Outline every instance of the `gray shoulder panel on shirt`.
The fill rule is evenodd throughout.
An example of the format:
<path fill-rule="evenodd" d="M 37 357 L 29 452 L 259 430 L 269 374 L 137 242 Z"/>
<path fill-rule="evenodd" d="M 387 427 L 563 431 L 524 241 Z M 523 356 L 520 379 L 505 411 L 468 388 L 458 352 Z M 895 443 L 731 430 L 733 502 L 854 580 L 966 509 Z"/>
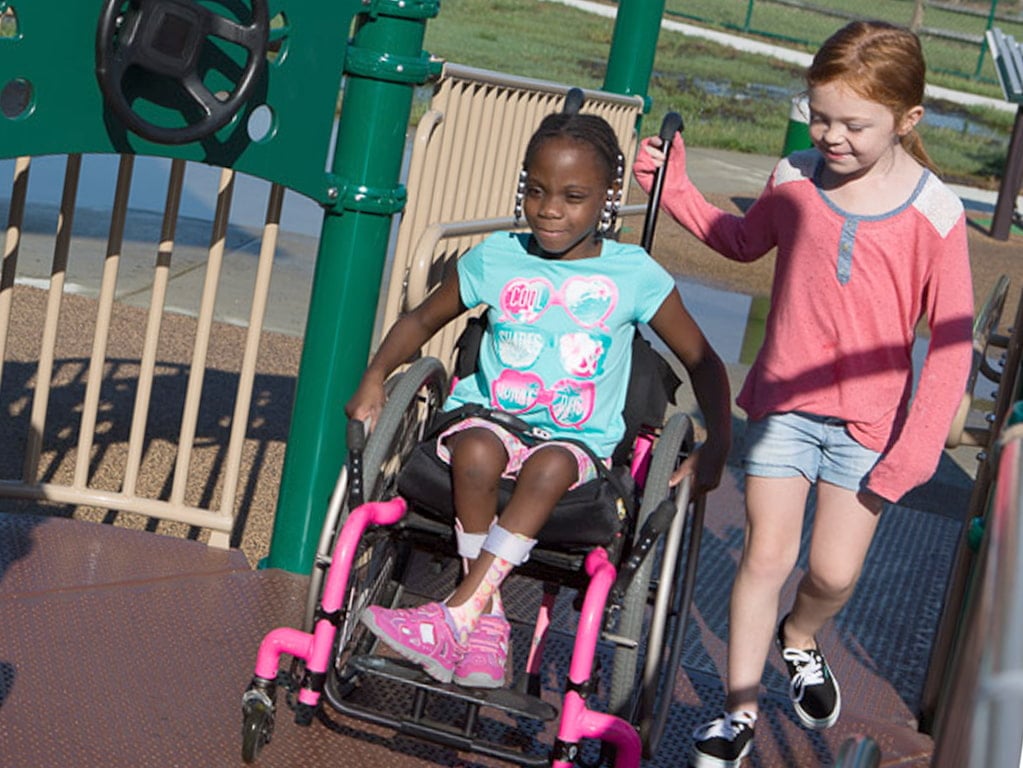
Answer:
<path fill-rule="evenodd" d="M 942 238 L 946 237 L 964 212 L 964 207 L 960 198 L 931 172 L 913 205 L 916 209 L 920 211 L 936 230 Z"/>

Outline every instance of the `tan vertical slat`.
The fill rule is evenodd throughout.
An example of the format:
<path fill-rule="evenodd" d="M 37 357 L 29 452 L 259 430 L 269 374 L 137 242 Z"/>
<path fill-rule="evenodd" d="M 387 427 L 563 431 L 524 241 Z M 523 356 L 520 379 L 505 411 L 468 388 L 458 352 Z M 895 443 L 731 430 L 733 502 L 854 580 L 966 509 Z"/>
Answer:
<path fill-rule="evenodd" d="M 472 141 L 465 144 L 467 175 L 478 180 L 472 195 L 464 198 L 454 212 L 453 220 L 488 218 L 497 214 L 486 191 L 491 187 L 498 172 L 492 159 L 501 155 L 502 148 L 494 143 L 492 118 L 494 107 L 493 90 L 491 86 L 475 84 L 471 91 L 470 108 L 473 116 L 466 126 Z M 473 244 L 477 238 L 468 238 L 455 243 L 455 252 L 460 252 Z"/>
<path fill-rule="evenodd" d="M 134 160 L 133 155 L 121 155 L 120 160 L 111 217 L 111 222 L 106 254 L 104 261 L 95 328 L 79 436 L 73 485 L 77 488 L 86 488 L 88 481 L 88 471 L 95 430 L 99 400 L 105 365 L 105 357 L 116 287 Z"/>
<path fill-rule="evenodd" d="M 455 187 L 462 186 L 462 196 L 466 198 L 474 197 L 476 180 L 466 176 L 461 172 L 462 149 L 467 137 L 466 122 L 470 115 L 469 98 L 472 83 L 458 81 L 452 83 L 449 89 L 449 99 L 445 106 L 445 126 L 438 156 L 438 167 L 435 177 L 439 183 L 426 191 L 432 199 L 429 209 L 429 216 L 422 224 L 421 235 L 432 222 L 450 220 L 459 201 L 454 191 Z M 438 279 L 435 275 L 430 287 Z M 406 309 L 413 309 L 407 302 Z"/>
<path fill-rule="evenodd" d="M 271 277 L 273 262 L 277 244 L 285 188 L 275 183 L 270 191 L 253 292 L 253 296 L 228 445 L 225 476 L 220 505 L 220 514 L 226 518 L 233 518 L 243 449 L 248 424 L 256 366 Z M 210 536 L 209 545 L 225 548 L 229 546 L 229 537 L 224 533 L 215 532 Z"/>
<path fill-rule="evenodd" d="M 445 115 L 434 106 L 421 118 L 414 134 L 407 183 L 409 195 L 414 199 L 418 199 L 423 181 L 430 152 L 430 144 L 443 122 Z M 421 214 L 421 207 L 413 205 L 408 207 L 402 212 L 401 228 L 398 234 L 397 245 L 399 252 L 405 252 L 409 250 L 415 238 L 414 234 L 416 217 Z"/>
<path fill-rule="evenodd" d="M 434 203 L 431 218 L 427 225 L 435 221 L 444 221 L 457 217 L 456 212 L 464 200 L 476 197 L 476 187 L 479 179 L 466 175 L 462 170 L 464 151 L 469 134 L 469 123 L 472 118 L 472 101 L 475 85 L 470 82 L 455 82 L 450 89 L 451 99 L 446 107 L 445 136 L 439 161 L 444 176 L 437 176 L 448 180 L 433 193 Z M 452 324 L 447 324 L 429 341 L 427 354 L 432 354 L 432 350 L 443 348 Z M 441 277 L 436 274 L 427 286 L 427 294 Z M 409 302 L 409 309 L 416 302 Z"/>
<path fill-rule="evenodd" d="M 415 237 L 432 221 L 441 213 L 442 195 L 437 194 L 440 187 L 445 185 L 451 180 L 443 175 L 446 170 L 443 164 L 449 154 L 448 144 L 452 135 L 453 127 L 457 122 L 460 97 L 460 84 L 455 82 L 443 83 L 439 91 L 439 108 L 444 116 L 444 122 L 435 142 L 431 144 L 431 151 L 424 166 L 424 176 L 422 180 L 422 195 L 419 204 L 422 210 L 422 218 L 416 221 Z"/>
<path fill-rule="evenodd" d="M 30 166 L 30 157 L 18 157 L 15 164 L 2 264 L 0 271 L 0 383 L 3 372 L 12 304 L 17 261 L 23 222 Z"/>
<path fill-rule="evenodd" d="M 463 179 L 449 170 L 455 157 L 457 144 L 464 135 L 465 108 L 464 104 L 465 84 L 454 84 L 450 93 L 450 98 L 445 107 L 445 123 L 443 129 L 443 141 L 440 142 L 432 174 L 434 185 L 429 191 L 429 218 L 420 224 L 424 226 L 433 221 L 444 221 L 454 202 L 454 188 L 464 185 L 461 194 L 471 194 L 471 180 Z"/>
<path fill-rule="evenodd" d="M 197 423 L 216 296 L 223 256 L 235 175 L 231 169 L 223 169 L 221 174 L 205 279 L 197 321 L 196 335 L 181 424 L 171 497 L 171 504 L 183 504 L 188 482 L 190 461 Z"/>
<path fill-rule="evenodd" d="M 23 481 L 30 484 L 37 481 L 50 392 L 57 334 L 76 205 L 77 192 L 81 167 L 81 154 L 70 154 L 67 158 L 63 189 L 57 228 L 41 345 L 27 439 L 23 464 Z"/>
<path fill-rule="evenodd" d="M 436 179 L 437 147 L 445 135 L 447 116 L 439 93 L 435 98 L 430 114 L 433 122 L 425 130 L 417 131 L 417 143 L 413 151 L 408 184 L 409 199 L 416 202 L 405 207 L 399 229 L 399 237 L 403 250 L 397 251 L 394 272 L 396 297 L 393 303 L 394 314 L 386 320 L 384 327 L 388 327 L 405 311 L 404 300 L 404 279 L 409 265 L 407 260 L 412 247 L 419 233 L 431 216 L 431 196 L 428 191 L 429 184 Z M 416 151 L 422 151 L 422 158 L 414 158 Z M 418 173 L 413 176 L 412 171 L 417 169 Z"/>
<path fill-rule="evenodd" d="M 128 444 L 128 452 L 121 492 L 128 496 L 133 496 L 136 490 L 146 438 L 147 420 L 155 372 L 156 359 L 170 270 L 186 164 L 184 160 L 173 160 L 170 169 L 166 199 L 147 318 L 145 335 Z"/>
<path fill-rule="evenodd" d="M 488 101 L 490 105 L 491 121 L 487 129 L 492 137 L 491 154 L 497 156 L 510 140 L 509 105 L 508 90 L 494 86 L 488 86 Z M 505 171 L 492 166 L 491 179 L 481 195 L 485 202 L 486 208 L 493 215 L 513 215 L 518 170 L 521 163 L 521 157 L 515 171 L 516 180 L 508 190 L 502 189 Z"/>
<path fill-rule="evenodd" d="M 414 246 L 413 236 L 417 214 L 422 214 L 416 205 L 408 205 L 403 213 L 398 231 L 389 282 L 384 301 L 382 328 L 386 331 L 398 318 L 403 310 L 404 296 L 404 284 Z M 421 195 L 419 191 L 424 174 L 424 168 L 429 152 L 429 144 L 435 131 L 443 120 L 443 114 L 432 108 L 421 119 L 414 134 L 412 151 L 406 186 L 410 200 L 418 200 Z"/>

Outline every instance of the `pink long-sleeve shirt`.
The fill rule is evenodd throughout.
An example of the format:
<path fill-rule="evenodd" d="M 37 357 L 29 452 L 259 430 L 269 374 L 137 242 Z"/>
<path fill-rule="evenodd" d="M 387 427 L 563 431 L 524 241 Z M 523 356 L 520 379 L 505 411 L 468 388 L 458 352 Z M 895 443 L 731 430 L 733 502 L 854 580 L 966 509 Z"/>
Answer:
<path fill-rule="evenodd" d="M 963 205 L 956 195 L 928 171 L 911 196 L 900 208 L 878 216 L 858 216 L 842 211 L 830 201 L 814 180 L 822 158 L 815 149 L 796 153 L 778 163 L 761 195 L 743 217 L 730 214 L 710 204 L 682 172 L 669 165 L 661 206 L 698 238 L 729 259 L 748 263 L 778 248 L 764 343 L 736 400 L 752 420 L 772 413 L 796 411 L 842 419 L 857 442 L 883 455 L 869 476 L 868 489 L 893 502 L 933 476 L 971 367 L 973 297 Z M 917 322 L 925 315 L 929 322 L 930 344 L 914 395 L 911 354 Z M 634 170 L 640 185 L 649 190 L 655 169 L 647 152 L 640 151 Z"/>

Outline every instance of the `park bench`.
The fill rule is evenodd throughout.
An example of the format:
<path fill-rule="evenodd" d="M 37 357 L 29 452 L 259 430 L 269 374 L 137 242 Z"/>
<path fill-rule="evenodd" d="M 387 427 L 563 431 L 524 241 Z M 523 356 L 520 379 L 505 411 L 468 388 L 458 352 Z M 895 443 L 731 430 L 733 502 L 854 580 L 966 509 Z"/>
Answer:
<path fill-rule="evenodd" d="M 1017 216 L 1016 201 L 1023 178 L 1023 54 L 1020 50 L 1020 45 L 1013 36 L 1004 34 L 998 27 L 991 27 L 986 34 L 987 43 L 990 50 L 1004 97 L 1009 102 L 1018 105 L 1004 171 L 1000 185 L 990 231 L 991 236 L 999 240 L 1007 240 L 1014 220 Z"/>

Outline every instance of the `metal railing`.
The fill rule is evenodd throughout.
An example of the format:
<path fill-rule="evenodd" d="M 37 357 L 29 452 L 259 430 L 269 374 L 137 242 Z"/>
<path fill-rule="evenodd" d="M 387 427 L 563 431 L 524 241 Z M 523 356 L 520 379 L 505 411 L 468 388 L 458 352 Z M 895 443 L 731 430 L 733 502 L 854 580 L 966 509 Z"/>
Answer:
<path fill-rule="evenodd" d="M 79 400 L 76 388 L 66 386 L 61 366 L 69 362 L 67 337 L 82 335 L 61 333 L 62 323 L 86 321 L 64 317 L 70 293 L 66 278 L 75 240 L 72 235 L 82 163 L 81 154 L 68 154 L 56 227 L 52 234 L 52 258 L 36 352 L 32 373 L 22 377 L 31 389 L 16 393 L 8 386 L 10 409 L 4 417 L 4 454 L 21 453 L 20 472 L 0 478 L 0 496 L 129 512 L 208 530 L 210 545 L 227 547 L 232 533 L 259 346 L 284 194 L 283 186 L 271 185 L 255 270 L 247 328 L 230 409 L 230 426 L 227 444 L 197 448 L 197 426 L 204 399 L 209 350 L 214 334 L 214 314 L 236 174 L 222 169 L 190 355 L 176 376 L 186 379 L 179 402 L 153 401 L 154 382 L 169 363 L 159 355 L 186 161 L 171 161 L 165 206 L 152 269 L 151 290 L 138 359 L 130 361 L 131 403 L 111 393 L 121 386 L 115 380 L 121 363 L 108 357 L 117 322 L 117 284 L 122 262 L 135 157 L 120 156 L 101 271 L 91 340 L 81 362 L 86 384 Z M 15 288 L 19 256 L 25 234 L 26 197 L 32 160 L 24 156 L 15 162 L 0 280 L 0 384 L 13 366 L 7 354 L 15 312 Z M 158 437 L 148 428 L 155 408 L 164 416 L 179 411 L 175 427 Z M 41 232 L 32 230 L 36 249 Z M 158 443 L 171 450 L 154 450 Z"/>
<path fill-rule="evenodd" d="M 120 156 L 112 202 L 78 201 L 83 156 L 68 154 L 54 230 L 44 233 L 31 211 L 27 193 L 33 158 L 23 157 L 14 162 L 0 282 L 0 385 L 5 407 L 0 463 L 0 497 L 46 502 L 64 506 L 128 512 L 197 529 L 214 546 L 236 545 L 239 492 L 267 465 L 253 467 L 245 456 L 265 451 L 251 444 L 253 389 L 285 193 L 283 185 L 271 184 L 262 231 L 253 232 L 259 251 L 237 367 L 218 379 L 217 393 L 210 393 L 210 348 L 218 343 L 215 316 L 236 177 L 232 170 L 221 170 L 208 247 L 200 260 L 204 276 L 199 293 L 189 349 L 174 364 L 175 387 L 158 386 L 171 365 L 160 343 L 167 331 L 167 296 L 175 250 L 186 160 L 171 161 L 160 234 L 149 244 L 134 235 L 129 200 L 134 177 L 135 156 Z M 416 129 L 408 179 L 408 203 L 397 232 L 394 265 L 382 312 L 385 327 L 435 285 L 441 268 L 493 230 L 510 228 L 516 180 L 527 140 L 544 115 L 559 110 L 570 87 L 447 64 L 436 83 L 431 108 Z M 95 217 L 96 207 L 110 211 L 110 227 L 97 280 L 95 317 L 70 320 L 68 267 L 86 247 L 72 230 L 76 215 Z M 29 236 L 34 257 L 52 252 L 39 309 L 41 334 L 29 353 L 15 289 L 21 252 Z M 117 285 L 122 271 L 151 269 L 149 303 L 131 331 L 145 326 L 137 356 L 111 356 L 123 311 Z M 643 99 L 587 90 L 584 110 L 602 114 L 617 131 L 629 165 L 637 147 L 636 125 L 644 107 Z M 196 428 L 211 397 L 218 399 L 218 434 L 213 437 Z M 448 360 L 459 329 L 447 329 L 431 346 L 429 353 Z M 68 336 L 80 337 L 86 324 L 92 338 L 70 352 Z M 157 435 L 152 426 L 158 410 L 161 426 Z M 148 250 L 154 255 L 145 267 L 141 256 Z M 66 322 L 76 322 L 75 334 L 67 334 Z"/>

